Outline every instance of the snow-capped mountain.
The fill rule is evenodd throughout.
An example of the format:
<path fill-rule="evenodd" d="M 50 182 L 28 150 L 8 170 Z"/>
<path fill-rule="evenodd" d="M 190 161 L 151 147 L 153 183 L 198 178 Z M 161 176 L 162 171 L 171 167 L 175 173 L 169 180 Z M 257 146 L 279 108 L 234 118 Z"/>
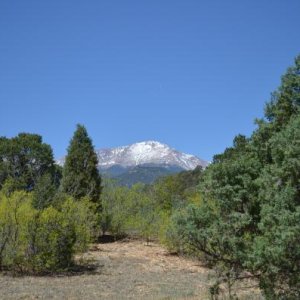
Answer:
<path fill-rule="evenodd" d="M 145 164 L 157 165 L 176 166 L 185 170 L 191 170 L 198 166 L 206 167 L 209 163 L 193 155 L 183 153 L 171 148 L 167 145 L 156 141 L 142 141 L 144 142 L 135 143 L 127 146 L 123 146 L 115 148 L 103 149 L 96 151 L 98 156 L 99 164 L 100 169 L 107 169 L 115 165 L 118 165 L 124 167 L 132 167 L 140 165 L 147 165 Z"/>
<path fill-rule="evenodd" d="M 115 148 L 101 149 L 96 151 L 99 163 L 98 166 L 101 174 L 105 177 L 116 179 L 119 184 L 130 186 L 136 183 L 141 182 L 146 184 L 150 184 L 160 177 L 165 176 L 187 170 L 192 170 L 199 166 L 205 168 L 209 163 L 195 156 L 181 152 L 171 148 L 167 145 L 156 141 L 145 141 L 125 146 Z M 56 161 L 56 163 L 62 166 L 64 164 L 65 158 Z"/>

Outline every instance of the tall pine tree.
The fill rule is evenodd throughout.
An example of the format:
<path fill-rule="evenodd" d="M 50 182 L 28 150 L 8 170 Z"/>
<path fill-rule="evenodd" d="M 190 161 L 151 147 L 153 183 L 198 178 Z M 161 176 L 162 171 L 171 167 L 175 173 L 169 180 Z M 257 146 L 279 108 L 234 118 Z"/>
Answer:
<path fill-rule="evenodd" d="M 98 160 L 91 139 L 88 135 L 86 128 L 82 125 L 78 124 L 76 130 L 68 148 L 68 153 L 65 162 L 63 172 L 62 188 L 64 192 L 72 196 L 76 199 L 79 199 L 86 196 L 90 198 L 92 202 L 96 203 L 99 210 L 100 206 L 101 178 L 97 168 Z"/>

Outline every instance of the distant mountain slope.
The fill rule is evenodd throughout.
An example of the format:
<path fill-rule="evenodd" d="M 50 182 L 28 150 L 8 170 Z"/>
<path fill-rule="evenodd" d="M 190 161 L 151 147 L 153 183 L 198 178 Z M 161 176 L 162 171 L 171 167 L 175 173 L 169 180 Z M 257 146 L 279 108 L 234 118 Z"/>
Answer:
<path fill-rule="evenodd" d="M 199 166 L 205 168 L 209 163 L 193 155 L 183 153 L 157 141 L 145 141 L 125 146 L 115 148 L 101 149 L 96 151 L 99 163 L 98 166 L 101 173 L 105 176 L 117 179 L 121 184 L 127 185 L 131 185 L 137 182 L 152 183 L 156 178 L 170 174 L 179 172 L 183 170 L 192 170 Z M 64 158 L 56 162 L 62 166 L 64 163 Z"/>
<path fill-rule="evenodd" d="M 181 171 L 185 170 L 177 166 L 163 165 L 149 165 L 145 164 L 143 165 L 139 165 L 132 167 L 121 167 L 120 169 L 116 169 L 116 166 L 103 170 L 99 169 L 103 176 L 116 179 L 118 184 L 122 185 L 131 186 L 136 183 L 141 182 L 141 183 L 150 184 L 154 182 L 157 178 L 181 172 Z"/>

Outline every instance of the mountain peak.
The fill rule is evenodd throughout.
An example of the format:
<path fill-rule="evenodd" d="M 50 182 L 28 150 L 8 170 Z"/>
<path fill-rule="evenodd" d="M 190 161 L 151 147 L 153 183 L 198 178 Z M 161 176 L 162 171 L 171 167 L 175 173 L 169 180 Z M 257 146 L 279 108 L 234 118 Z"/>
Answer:
<path fill-rule="evenodd" d="M 152 140 L 145 140 L 147 141 L 143 141 L 135 143 L 136 144 L 141 144 L 155 146 L 167 146 L 167 145 L 162 143 L 158 141 Z"/>
<path fill-rule="evenodd" d="M 199 166 L 206 167 L 209 163 L 193 155 L 184 153 L 172 148 L 166 144 L 153 140 L 147 140 L 124 146 L 119 146 L 121 147 L 100 149 L 96 151 L 99 163 L 99 168 L 103 170 L 108 169 L 114 166 L 126 167 L 133 167 L 141 165 L 153 165 L 171 167 L 169 166 L 176 167 L 183 170 L 191 170 Z M 62 166 L 64 163 L 64 158 L 56 162 Z"/>
<path fill-rule="evenodd" d="M 165 147 L 169 147 L 169 146 L 158 141 L 152 140 L 145 140 L 147 141 L 142 141 L 131 144 L 123 147 L 132 147 L 136 148 L 141 147 L 141 148 L 146 147 L 144 148 L 150 147 L 155 148 L 159 147 L 161 148 Z"/>
<path fill-rule="evenodd" d="M 203 167 L 207 167 L 208 163 L 191 154 L 186 154 L 171 148 L 167 145 L 157 141 L 151 140 L 147 140 L 124 146 L 108 149 L 101 149 L 97 151 L 100 168 L 108 168 L 114 165 L 119 165 L 124 167 L 128 167 L 148 164 L 176 166 L 185 170 L 189 170 L 193 169 L 199 165 Z"/>

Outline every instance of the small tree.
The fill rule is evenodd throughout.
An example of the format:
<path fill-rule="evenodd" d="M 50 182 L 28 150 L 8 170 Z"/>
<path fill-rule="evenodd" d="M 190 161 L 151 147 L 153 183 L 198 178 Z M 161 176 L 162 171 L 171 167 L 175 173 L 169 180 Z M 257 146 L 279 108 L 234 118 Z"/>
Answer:
<path fill-rule="evenodd" d="M 91 201 L 97 204 L 97 209 L 100 210 L 101 206 L 99 201 L 101 189 L 101 178 L 97 168 L 98 160 L 92 144 L 92 141 L 88 135 L 87 131 L 83 125 L 77 125 L 77 128 L 68 148 L 68 153 L 66 157 L 63 173 L 62 188 L 64 192 L 72 196 L 77 200 L 86 196 L 90 198 Z"/>
<path fill-rule="evenodd" d="M 36 134 L 20 133 L 16 137 L 9 139 L 4 137 L 0 137 L 0 189 L 8 179 L 10 182 L 10 188 L 18 190 L 23 189 L 27 191 L 32 191 L 41 177 L 47 174 L 54 180 L 57 173 L 53 158 L 53 154 L 50 145 L 43 143 L 42 137 Z"/>

